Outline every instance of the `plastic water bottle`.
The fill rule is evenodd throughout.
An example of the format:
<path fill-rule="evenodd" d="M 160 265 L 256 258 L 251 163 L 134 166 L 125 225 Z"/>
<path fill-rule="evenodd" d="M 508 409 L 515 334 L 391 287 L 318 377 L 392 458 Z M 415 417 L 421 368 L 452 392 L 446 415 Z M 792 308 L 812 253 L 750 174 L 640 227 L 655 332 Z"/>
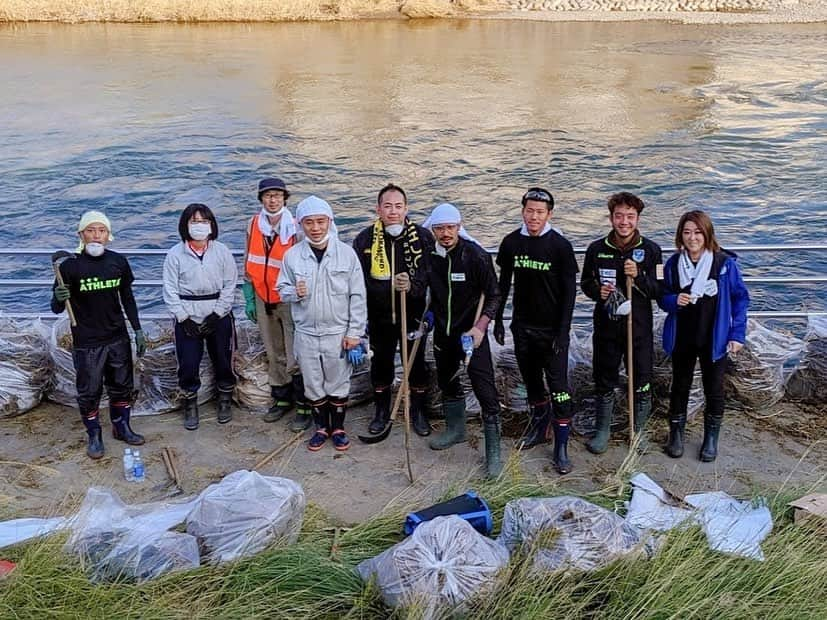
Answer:
<path fill-rule="evenodd" d="M 123 458 L 123 468 L 125 480 L 130 482 L 134 481 L 134 460 L 131 448 L 125 448 Z"/>
<path fill-rule="evenodd" d="M 474 343 L 472 335 L 463 334 L 461 337 L 461 345 L 465 355 L 465 363 L 467 367 L 473 354 L 474 348 Z"/>
<path fill-rule="evenodd" d="M 134 450 L 133 455 L 133 478 L 135 482 L 143 482 L 145 479 L 145 473 L 144 464 L 139 450 Z"/>

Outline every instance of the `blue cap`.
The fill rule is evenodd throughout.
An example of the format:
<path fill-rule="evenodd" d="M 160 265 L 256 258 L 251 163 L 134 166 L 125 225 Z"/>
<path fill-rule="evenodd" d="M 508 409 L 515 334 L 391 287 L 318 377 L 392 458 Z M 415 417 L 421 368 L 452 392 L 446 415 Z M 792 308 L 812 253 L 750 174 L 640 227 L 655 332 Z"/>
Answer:
<path fill-rule="evenodd" d="M 271 190 L 278 190 L 283 192 L 286 200 L 289 196 L 289 193 L 283 180 L 276 178 L 265 178 L 260 181 L 258 187 L 258 199 L 261 200 L 261 195 L 265 192 Z"/>

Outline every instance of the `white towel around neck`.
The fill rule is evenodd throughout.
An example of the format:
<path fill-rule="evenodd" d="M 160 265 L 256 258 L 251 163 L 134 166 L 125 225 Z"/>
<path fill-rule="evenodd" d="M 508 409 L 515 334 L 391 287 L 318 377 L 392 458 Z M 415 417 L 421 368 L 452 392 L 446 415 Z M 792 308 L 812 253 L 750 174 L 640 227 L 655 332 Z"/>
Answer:
<path fill-rule="evenodd" d="M 705 295 L 712 297 L 718 293 L 717 282 L 709 279 L 711 269 L 713 261 L 713 253 L 709 250 L 705 250 L 696 264 L 694 266 L 688 254 L 685 250 L 681 252 L 678 265 L 678 270 L 680 285 L 682 289 L 691 284 L 690 294 L 693 299 L 693 301 Z"/>
<path fill-rule="evenodd" d="M 265 209 L 262 209 L 258 218 L 258 227 L 261 233 L 267 237 L 273 237 L 274 229 L 268 218 L 280 215 L 278 235 L 283 244 L 292 237 L 296 235 L 297 229 L 295 221 L 291 213 L 287 207 L 283 207 L 279 212 L 274 215 L 269 214 Z"/>

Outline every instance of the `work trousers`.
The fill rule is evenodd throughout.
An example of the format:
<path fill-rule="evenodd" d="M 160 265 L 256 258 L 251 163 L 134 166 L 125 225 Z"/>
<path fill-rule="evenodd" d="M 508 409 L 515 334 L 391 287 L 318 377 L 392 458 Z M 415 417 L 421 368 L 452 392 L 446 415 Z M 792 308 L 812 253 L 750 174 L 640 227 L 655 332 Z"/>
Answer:
<path fill-rule="evenodd" d="M 328 396 L 346 400 L 350 391 L 350 380 L 352 368 L 343 354 L 343 341 L 345 334 L 315 336 L 296 331 L 295 336 L 294 348 L 304 381 L 304 392 L 307 399 L 313 401 L 319 401 Z"/>
<path fill-rule="evenodd" d="M 553 414 L 556 419 L 567 419 L 571 417 L 571 396 L 568 383 L 568 355 L 569 341 L 559 343 L 559 350 L 555 353 L 554 348 L 555 331 L 548 329 L 527 328 L 513 325 L 511 327 L 514 338 L 515 355 L 520 372 L 526 387 L 529 405 L 542 404 L 550 393 Z M 546 382 L 548 386 L 548 393 L 546 389 Z"/>
<path fill-rule="evenodd" d="M 186 335 L 180 325 L 176 321 L 174 334 L 178 369 L 179 386 L 186 395 L 196 395 L 201 385 L 199 372 L 205 344 L 214 369 L 218 390 L 222 392 L 231 392 L 237 382 L 232 366 L 232 355 L 235 348 L 235 331 L 233 314 L 230 313 L 217 321 L 213 332 L 205 336 L 190 337 Z"/>
<path fill-rule="evenodd" d="M 89 414 L 98 410 L 104 385 L 105 385 L 110 402 L 132 401 L 134 386 L 132 353 L 129 339 L 125 337 L 110 344 L 91 347 L 74 348 L 72 354 L 76 375 L 77 402 L 81 415 L 85 417 Z"/>
<path fill-rule="evenodd" d="M 268 361 L 268 381 L 271 386 L 282 386 L 291 383 L 292 378 L 298 371 L 298 367 L 293 350 L 294 340 L 294 328 L 291 313 L 290 305 L 286 303 L 270 304 L 269 309 L 264 301 L 256 294 L 256 304 L 257 320 Z"/>
<path fill-rule="evenodd" d="M 401 339 L 401 325 L 388 322 L 370 322 L 370 345 L 373 355 L 371 362 L 371 380 L 375 389 L 388 388 L 392 384 L 394 377 L 394 358 Z M 423 335 L 411 368 L 409 380 L 412 388 L 426 389 L 428 384 L 428 370 L 425 361 L 425 352 L 427 335 Z M 410 341 L 405 338 L 409 355 L 415 341 Z"/>
<path fill-rule="evenodd" d="M 713 362 L 711 355 L 711 344 L 700 348 L 692 346 L 673 351 L 672 358 L 672 385 L 670 395 L 670 418 L 676 420 L 685 418 L 687 410 L 690 391 L 692 385 L 696 359 L 700 362 L 705 400 L 705 419 L 720 424 L 724 411 L 724 378 L 727 362 L 727 355 Z"/>
<path fill-rule="evenodd" d="M 605 394 L 614 390 L 618 386 L 619 368 L 622 360 L 628 371 L 627 348 L 627 333 L 626 318 L 608 325 L 596 326 L 593 336 L 593 376 L 597 394 Z M 635 334 L 633 338 L 633 353 L 634 386 L 636 391 L 648 391 L 652 379 L 654 350 L 652 334 L 650 330 L 648 334 Z"/>
<path fill-rule="evenodd" d="M 480 404 L 483 421 L 497 421 L 499 413 L 499 405 L 494 378 L 494 372 L 488 337 L 486 332 L 479 347 L 474 350 L 467 368 L 467 372 L 474 393 Z M 442 393 L 443 401 L 464 399 L 464 392 L 459 375 L 457 373 L 464 361 L 465 355 L 461 347 L 460 334 L 454 334 L 444 338 L 434 338 L 434 352 L 437 368 L 438 384 Z"/>

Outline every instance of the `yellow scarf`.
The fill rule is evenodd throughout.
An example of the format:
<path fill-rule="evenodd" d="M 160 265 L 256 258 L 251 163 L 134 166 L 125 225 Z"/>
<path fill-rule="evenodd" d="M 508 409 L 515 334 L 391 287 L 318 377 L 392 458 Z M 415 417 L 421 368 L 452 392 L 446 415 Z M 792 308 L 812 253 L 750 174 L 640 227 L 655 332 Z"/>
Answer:
<path fill-rule="evenodd" d="M 381 220 L 377 219 L 373 227 L 371 250 L 371 262 L 370 275 L 373 279 L 382 280 L 389 280 L 391 276 L 390 264 L 387 256 L 384 235 L 384 227 Z"/>

